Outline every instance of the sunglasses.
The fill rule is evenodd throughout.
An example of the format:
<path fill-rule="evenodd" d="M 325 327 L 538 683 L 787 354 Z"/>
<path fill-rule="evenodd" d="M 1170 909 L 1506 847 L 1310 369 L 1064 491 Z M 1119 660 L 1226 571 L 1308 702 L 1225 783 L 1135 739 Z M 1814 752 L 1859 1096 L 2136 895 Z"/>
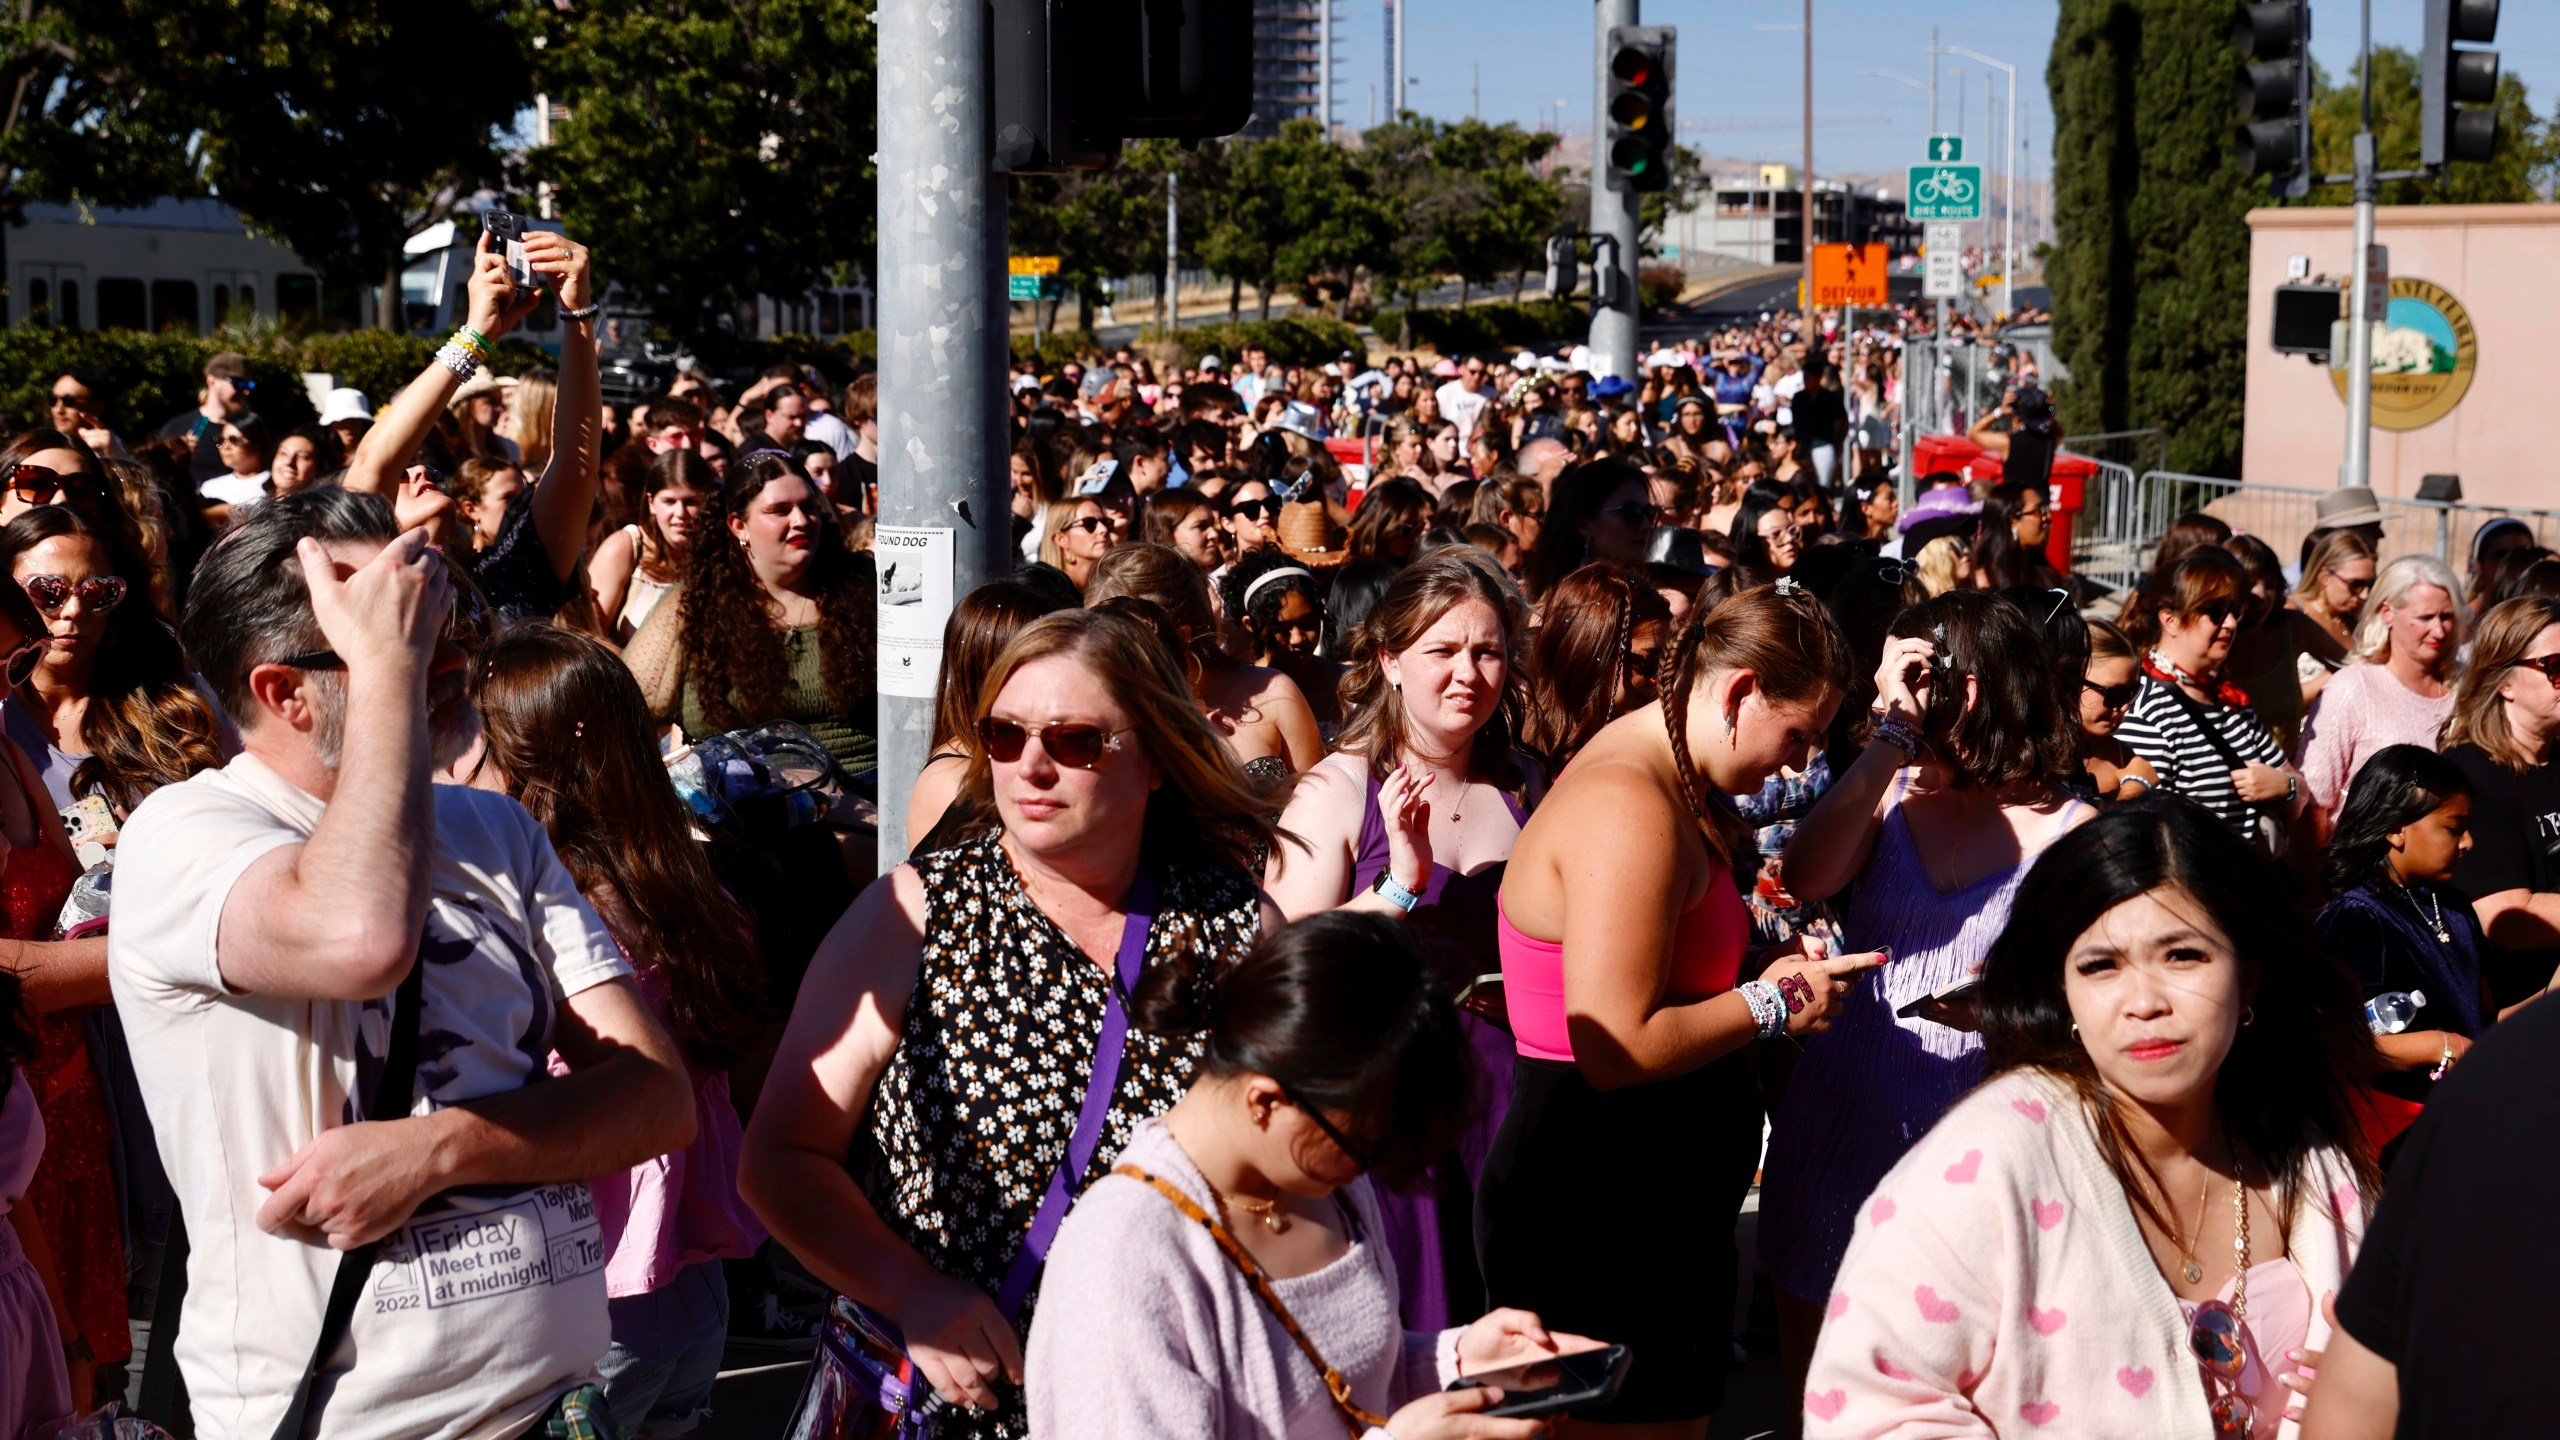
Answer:
<path fill-rule="evenodd" d="M 2544 656 L 2520 658 L 2512 663 L 2515 667 L 2529 669 L 2539 672 L 2548 680 L 2560 685 L 2560 653 Z"/>
<path fill-rule="evenodd" d="M 21 462 L 11 468 L 8 487 L 18 499 L 32 505 L 51 503 L 58 497 L 86 500 L 94 496 L 94 479 L 82 474 L 65 475 L 48 467 Z"/>
<path fill-rule="evenodd" d="M 2240 602 L 2231 598 L 2206 602 L 2199 606 L 2195 613 L 2218 626 L 2239 615 L 2244 607 Z"/>
<path fill-rule="evenodd" d="M 1657 508 L 1649 502 L 1627 502 L 1618 505 L 1606 507 L 1599 513 L 1615 517 L 1622 523 L 1631 527 L 1648 527 L 1652 525 L 1657 513 Z"/>
<path fill-rule="evenodd" d="M 1231 517 L 1239 516 L 1266 522 L 1274 518 L 1280 513 L 1281 503 L 1275 499 L 1265 498 L 1235 502 L 1228 507 L 1227 514 Z"/>
<path fill-rule="evenodd" d="M 2327 572 L 2328 577 L 2336 580 L 2348 590 L 2351 595 L 2360 595 L 2368 593 L 2372 590 L 2376 582 L 2374 576 L 2361 579 L 2351 579 L 2339 574 L 2333 569 Z"/>
<path fill-rule="evenodd" d="M 51 404 L 57 408 L 86 408 L 91 402 L 90 397 L 74 393 L 64 392 L 55 392 L 50 397 Z"/>
<path fill-rule="evenodd" d="M 120 576 L 95 576 L 75 582 L 58 575 L 41 574 L 27 577 L 20 582 L 22 588 L 41 613 L 48 619 L 58 615 L 75 595 L 86 610 L 103 614 L 114 609 L 128 594 L 128 582 Z"/>
<path fill-rule="evenodd" d="M 2207 1389 L 2230 1388 L 2212 1398 L 2210 1411 L 2217 1436 L 2247 1436 L 2254 1423 L 2254 1409 L 2240 1393 L 2235 1383 L 2246 1367 L 2246 1350 L 2241 1319 L 2230 1305 L 2218 1299 L 2200 1303 L 2191 1322 L 2188 1340 L 2191 1351 L 2207 1374 L 2221 1383 Z"/>
<path fill-rule="evenodd" d="M 1126 748 L 1119 737 L 1133 732 L 1129 729 L 1111 730 L 1089 723 L 1067 722 L 1039 727 L 988 716 L 978 721 L 977 732 L 982 749 L 994 763 L 1011 764 L 1020 761 L 1030 740 L 1037 738 L 1050 759 L 1061 766 L 1091 771 L 1098 769 L 1105 755 Z"/>
<path fill-rule="evenodd" d="M 1079 530 L 1090 530 L 1098 533 L 1109 530 L 1111 521 L 1104 517 L 1081 517 L 1067 522 L 1061 529 L 1067 532 Z"/>
<path fill-rule="evenodd" d="M 2085 679 L 2080 683 L 2083 689 L 2099 696 L 2105 708 L 2109 710 L 2126 709 L 2138 695 L 2139 683 L 2132 681 L 2110 686 L 2103 686 Z"/>
<path fill-rule="evenodd" d="M 50 636 L 29 639 L 9 653 L 5 661 L 0 663 L 0 676 L 11 690 L 21 687 L 28 681 L 50 642 Z"/>

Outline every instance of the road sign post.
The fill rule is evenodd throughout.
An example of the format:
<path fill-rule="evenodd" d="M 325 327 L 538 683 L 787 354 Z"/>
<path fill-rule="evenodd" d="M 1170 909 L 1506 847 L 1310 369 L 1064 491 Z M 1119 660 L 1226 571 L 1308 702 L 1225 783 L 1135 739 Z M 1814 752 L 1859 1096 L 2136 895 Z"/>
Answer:
<path fill-rule="evenodd" d="M 1978 221 L 1983 215 L 1983 166 L 1970 164 L 1932 164 L 1908 167 L 1907 218 L 1917 221 Z"/>
<path fill-rule="evenodd" d="M 1963 136 L 1951 134 L 1934 134 L 1929 137 L 1927 145 L 1927 158 L 1933 164 L 1951 164 L 1963 161 Z"/>

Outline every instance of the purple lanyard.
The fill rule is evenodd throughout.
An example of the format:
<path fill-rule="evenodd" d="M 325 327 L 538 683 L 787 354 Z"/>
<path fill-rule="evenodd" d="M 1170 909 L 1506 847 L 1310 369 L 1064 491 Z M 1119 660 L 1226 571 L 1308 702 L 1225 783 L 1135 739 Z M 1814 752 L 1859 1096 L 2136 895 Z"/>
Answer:
<path fill-rule="evenodd" d="M 1116 1091 L 1126 1045 L 1128 1022 L 1123 998 L 1134 992 L 1140 977 L 1156 899 L 1154 876 L 1142 866 L 1129 892 L 1126 922 L 1080 1114 L 1059 1167 L 1055 1170 L 1021 1246 L 1010 1265 L 996 1298 L 1007 1319 L 1017 1319 L 1022 1305 L 1093 1158 Z"/>

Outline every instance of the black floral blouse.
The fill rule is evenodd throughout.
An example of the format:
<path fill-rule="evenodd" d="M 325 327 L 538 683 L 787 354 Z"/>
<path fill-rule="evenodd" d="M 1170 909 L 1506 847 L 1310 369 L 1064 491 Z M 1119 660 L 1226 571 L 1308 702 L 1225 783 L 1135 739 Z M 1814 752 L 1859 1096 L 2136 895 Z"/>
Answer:
<path fill-rule="evenodd" d="M 926 894 L 926 934 L 898 1045 L 878 1085 L 867 1127 L 866 1193 L 889 1227 L 940 1273 L 967 1279 L 995 1295 L 1076 1126 L 1113 979 L 1030 902 L 995 836 L 916 859 Z M 1157 867 L 1158 897 L 1144 964 L 1151 969 L 1184 945 L 1196 945 L 1221 966 L 1240 957 L 1259 932 L 1256 879 L 1239 869 L 1177 863 Z M 1195 1040 L 1162 1038 L 1131 1029 L 1115 1098 L 1083 1185 L 1107 1173 L 1140 1122 L 1166 1111 L 1186 1088 L 1199 1051 Z M 1027 1434 L 1021 1396 L 1015 1391 L 997 1412 L 947 1411 L 938 1440 L 1017 1440 Z M 1036 1282 L 1016 1324 L 1026 1336 L 1039 1297 Z"/>

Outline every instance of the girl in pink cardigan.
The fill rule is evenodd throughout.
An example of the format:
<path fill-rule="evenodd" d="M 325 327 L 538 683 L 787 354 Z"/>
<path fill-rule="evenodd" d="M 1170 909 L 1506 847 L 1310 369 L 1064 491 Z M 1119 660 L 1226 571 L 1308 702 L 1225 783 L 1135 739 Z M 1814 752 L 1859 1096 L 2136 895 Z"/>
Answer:
<path fill-rule="evenodd" d="M 2352 977 L 2324 953 L 2265 861 L 2205 811 L 2172 796 L 2119 807 L 2055 844 L 2024 883 L 1979 992 L 1990 1080 L 1949 1114 L 1880 1184 L 1863 1209 L 1833 1292 L 1803 1401 L 1807 1437 L 2276 1437 L 2296 1430 L 2287 1408 L 2327 1341 L 2325 1307 L 2348 1271 L 2377 1185 L 2372 1165 L 2325 1138 L 2350 1133 L 2349 1087 L 2377 1065 Z"/>
<path fill-rule="evenodd" d="M 1433 1333 L 1404 1331 L 1376 1195 L 1362 1172 L 1409 1173 L 1445 1149 L 1466 1114 L 1468 1042 L 1409 930 L 1379 916 L 1336 909 L 1272 934 L 1214 986 L 1199 975 L 1196 959 L 1150 971 L 1132 1002 L 1132 1017 L 1159 1033 L 1207 1032 L 1198 1078 L 1171 1111 L 1138 1127 L 1113 1172 L 1094 1183 L 1068 1216 L 1048 1257 L 1025 1365 L 1030 1432 L 1047 1440 L 1524 1440 L 1544 1432 L 1544 1421 L 1485 1417 L 1499 1389 L 1445 1389 L 1453 1380 L 1593 1343 L 1547 1332 L 1528 1311 L 1496 1310 L 1469 1326 Z"/>

